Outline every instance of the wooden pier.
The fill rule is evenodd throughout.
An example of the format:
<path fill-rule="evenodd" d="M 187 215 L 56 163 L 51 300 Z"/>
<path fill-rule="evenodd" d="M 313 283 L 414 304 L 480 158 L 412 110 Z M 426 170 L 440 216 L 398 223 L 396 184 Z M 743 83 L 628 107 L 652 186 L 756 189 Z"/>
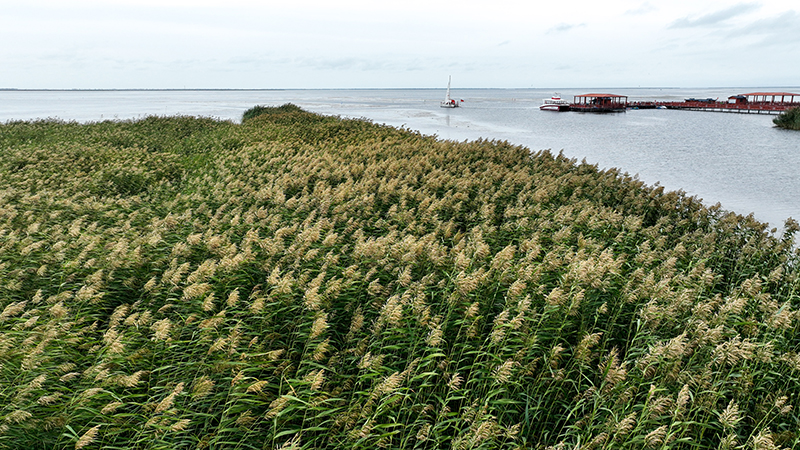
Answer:
<path fill-rule="evenodd" d="M 784 92 L 756 92 L 731 96 L 725 102 L 710 98 L 704 99 L 688 98 L 681 102 L 677 101 L 659 101 L 627 102 L 627 96 L 608 94 L 586 94 L 575 96 L 574 101 L 570 106 L 570 111 L 589 112 L 620 112 L 629 109 L 675 109 L 680 110 L 755 114 L 780 114 L 788 109 L 800 107 L 800 94 Z"/>
<path fill-rule="evenodd" d="M 646 109 L 661 108 L 682 110 L 754 114 L 779 114 L 791 108 L 800 107 L 800 94 L 781 92 L 758 92 L 730 96 L 727 102 L 716 99 L 686 99 L 682 102 L 666 102 L 662 101 L 642 102 L 633 102 L 628 104 L 628 109 Z"/>

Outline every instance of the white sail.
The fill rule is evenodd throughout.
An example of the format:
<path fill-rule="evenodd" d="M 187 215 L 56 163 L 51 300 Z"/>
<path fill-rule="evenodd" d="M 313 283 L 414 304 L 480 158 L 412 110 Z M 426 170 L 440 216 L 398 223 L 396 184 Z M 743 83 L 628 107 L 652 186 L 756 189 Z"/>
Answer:
<path fill-rule="evenodd" d="M 448 79 L 448 83 L 445 100 L 441 102 L 440 107 L 454 108 L 459 106 L 458 102 L 454 101 L 451 97 L 450 93 L 451 81 L 451 76 L 449 76 Z"/>

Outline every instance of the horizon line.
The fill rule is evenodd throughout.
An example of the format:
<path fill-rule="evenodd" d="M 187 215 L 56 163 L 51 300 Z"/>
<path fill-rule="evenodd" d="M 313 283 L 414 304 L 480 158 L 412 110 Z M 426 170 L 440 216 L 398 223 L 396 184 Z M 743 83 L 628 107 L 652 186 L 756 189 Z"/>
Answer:
<path fill-rule="evenodd" d="M 441 87 L 372 87 L 366 88 L 340 87 L 338 88 L 0 88 L 0 92 L 133 92 L 198 91 L 283 91 L 306 90 L 310 91 L 351 90 L 441 90 Z M 743 85 L 741 86 L 646 86 L 602 87 L 598 86 L 590 87 L 470 87 L 460 87 L 456 90 L 554 90 L 599 89 L 718 89 L 765 88 L 795 88 L 800 89 L 800 85 L 796 86 L 788 85 Z"/>

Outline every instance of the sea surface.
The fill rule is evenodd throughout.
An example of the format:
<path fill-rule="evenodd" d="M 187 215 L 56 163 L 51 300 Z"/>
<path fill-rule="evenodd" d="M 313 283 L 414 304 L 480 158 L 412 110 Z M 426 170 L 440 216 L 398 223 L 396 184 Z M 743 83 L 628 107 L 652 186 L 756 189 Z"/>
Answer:
<path fill-rule="evenodd" d="M 542 98 L 553 96 L 551 89 L 454 89 L 451 97 L 463 101 L 460 108 L 446 109 L 439 106 L 445 89 L 284 90 L 57 91 L 0 90 L 0 122 L 51 118 L 83 122 L 137 119 L 152 115 L 163 116 L 186 115 L 209 117 L 238 122 L 245 110 L 255 105 L 277 105 L 293 103 L 307 110 L 324 114 L 368 119 L 374 122 L 412 129 L 447 140 L 498 139 L 525 146 L 534 151 L 546 149 L 605 168 L 617 167 L 650 185 L 660 185 L 669 190 L 680 190 L 702 199 L 708 205 L 719 203 L 726 209 L 745 215 L 752 213 L 759 220 L 780 229 L 788 217 L 800 218 L 800 132 L 779 129 L 773 126 L 773 115 L 700 112 L 669 110 L 629 110 L 623 113 L 603 114 L 539 111 Z M 559 91 L 562 97 L 571 100 L 574 95 L 600 91 L 629 96 L 630 101 L 663 100 L 682 100 L 689 97 L 726 99 L 731 95 L 761 91 L 800 92 L 800 87 L 701 88 L 567 89 Z"/>

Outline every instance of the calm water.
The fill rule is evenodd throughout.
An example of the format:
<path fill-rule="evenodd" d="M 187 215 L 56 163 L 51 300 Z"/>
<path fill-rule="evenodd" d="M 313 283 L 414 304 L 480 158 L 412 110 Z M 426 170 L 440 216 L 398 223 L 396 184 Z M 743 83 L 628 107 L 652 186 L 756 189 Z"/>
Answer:
<path fill-rule="evenodd" d="M 774 128 L 771 115 L 717 113 L 664 110 L 630 110 L 625 113 L 598 115 L 594 114 L 542 112 L 538 109 L 541 99 L 552 95 L 552 90 L 530 89 L 453 89 L 452 97 L 465 99 L 460 109 L 439 108 L 445 90 L 432 90 L 286 90 L 264 91 L 0 91 L 0 122 L 52 117 L 65 120 L 88 121 L 141 118 L 150 115 L 195 115 L 238 121 L 245 109 L 258 104 L 275 105 L 292 102 L 308 110 L 325 114 L 368 118 L 375 122 L 406 127 L 445 139 L 458 140 L 484 138 L 505 140 L 537 150 L 548 149 L 607 168 L 617 167 L 652 185 L 657 183 L 670 190 L 682 190 L 702 198 L 708 204 L 721 203 L 724 208 L 743 214 L 753 213 L 756 218 L 780 228 L 787 217 L 800 218 L 800 133 Z M 612 89 L 613 93 L 628 95 L 630 100 L 681 100 L 686 97 L 726 99 L 730 95 L 766 89 L 760 88 L 727 88 L 723 89 Z M 596 90 L 561 90 L 563 98 Z M 797 93 L 800 88 L 766 88 Z"/>

